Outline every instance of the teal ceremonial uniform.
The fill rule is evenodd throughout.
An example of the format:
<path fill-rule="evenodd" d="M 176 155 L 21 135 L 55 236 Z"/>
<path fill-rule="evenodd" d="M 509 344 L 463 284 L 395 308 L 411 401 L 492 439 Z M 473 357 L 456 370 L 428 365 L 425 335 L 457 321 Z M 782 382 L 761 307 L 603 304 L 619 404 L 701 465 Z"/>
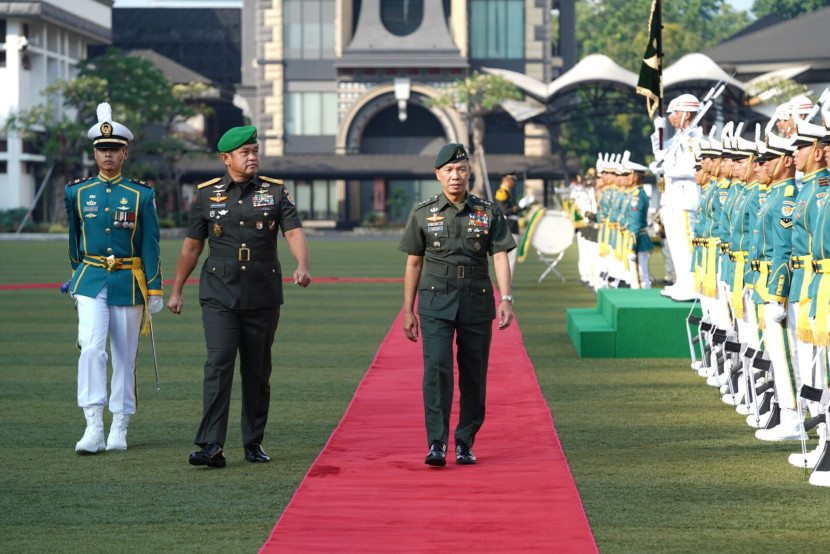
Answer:
<path fill-rule="evenodd" d="M 199 292 L 207 350 L 207 360 L 204 368 L 203 415 L 194 443 L 201 446 L 214 442 L 224 446 L 236 355 L 239 351 L 242 392 L 242 430 L 243 446 L 261 445 L 267 420 L 270 398 L 271 350 L 283 301 L 281 268 L 277 255 L 277 234 L 302 227 L 294 203 L 282 181 L 256 175 L 246 182 L 235 182 L 226 174 L 200 185 L 190 210 L 187 238 L 199 240 L 208 239 L 209 254 L 202 267 Z"/>
<path fill-rule="evenodd" d="M 457 206 L 442 193 L 420 203 L 411 211 L 398 249 L 410 255 L 423 257 L 423 267 L 418 286 L 418 305 L 424 360 L 423 392 L 428 443 L 438 440 L 447 444 L 453 385 L 453 336 L 456 336 L 460 397 L 460 416 L 454 439 L 471 447 L 484 420 L 486 380 L 493 321 L 496 316 L 493 287 L 489 276 L 488 255 L 515 249 L 516 245 L 501 211 L 489 201 L 467 194 L 465 201 Z"/>
<path fill-rule="evenodd" d="M 107 305 L 145 305 L 147 295 L 162 295 L 162 287 L 159 244 L 159 228 L 153 189 L 141 181 L 129 180 L 120 175 L 109 181 L 99 173 L 96 177 L 77 180 L 66 185 L 65 198 L 69 227 L 69 259 L 74 272 L 68 288 L 74 294 L 95 298 L 102 289 L 107 287 Z"/>
<path fill-rule="evenodd" d="M 638 186 L 630 191 L 630 199 L 628 213 L 626 220 L 626 227 L 632 238 L 630 245 L 630 251 L 636 253 L 650 251 L 654 248 L 647 231 L 648 223 L 648 215 L 649 199 L 647 194 L 642 186 Z"/>

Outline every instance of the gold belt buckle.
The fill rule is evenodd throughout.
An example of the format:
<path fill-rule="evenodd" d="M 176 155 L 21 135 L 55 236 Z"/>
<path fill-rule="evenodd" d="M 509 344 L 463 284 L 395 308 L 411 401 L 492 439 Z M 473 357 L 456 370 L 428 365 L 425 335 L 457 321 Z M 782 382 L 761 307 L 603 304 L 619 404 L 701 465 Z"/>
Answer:
<path fill-rule="evenodd" d="M 241 247 L 238 251 L 238 260 L 241 262 L 249 262 L 251 259 L 250 248 L 245 247 Z"/>
<path fill-rule="evenodd" d="M 108 273 L 118 269 L 121 264 L 121 260 L 117 259 L 112 255 L 111 255 L 104 259 L 103 263 L 104 267 Z"/>
<path fill-rule="evenodd" d="M 459 279 L 463 279 L 465 274 L 465 267 L 460 265 L 458 266 L 457 267 L 457 278 Z"/>

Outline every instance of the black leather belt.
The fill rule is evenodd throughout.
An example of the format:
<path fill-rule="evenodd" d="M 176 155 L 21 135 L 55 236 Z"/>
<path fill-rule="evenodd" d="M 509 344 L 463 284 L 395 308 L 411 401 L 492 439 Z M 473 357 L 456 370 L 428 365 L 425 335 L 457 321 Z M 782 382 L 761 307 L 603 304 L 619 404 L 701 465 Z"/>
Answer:
<path fill-rule="evenodd" d="M 219 258 L 232 259 L 240 262 L 261 261 L 273 261 L 277 259 L 277 254 L 276 249 L 253 250 L 244 243 L 237 249 L 222 247 L 210 247 L 209 257 Z"/>
<path fill-rule="evenodd" d="M 454 274 L 456 278 L 460 279 L 471 278 L 479 278 L 489 276 L 489 270 L 488 266 L 475 266 L 453 265 L 447 265 L 431 263 L 425 264 L 425 271 L 433 275 L 446 276 L 451 276 Z"/>

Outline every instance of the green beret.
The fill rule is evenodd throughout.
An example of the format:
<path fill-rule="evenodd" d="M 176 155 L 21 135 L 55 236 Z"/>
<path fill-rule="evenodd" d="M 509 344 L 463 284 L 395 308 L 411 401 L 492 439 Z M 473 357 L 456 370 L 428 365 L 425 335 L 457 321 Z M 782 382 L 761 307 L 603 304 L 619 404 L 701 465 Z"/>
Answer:
<path fill-rule="evenodd" d="M 448 143 L 441 148 L 438 153 L 435 160 L 435 168 L 437 169 L 451 162 L 455 162 L 468 159 L 468 155 L 463 145 L 458 143 Z"/>
<path fill-rule="evenodd" d="M 226 132 L 220 139 L 217 146 L 219 151 L 224 153 L 233 151 L 243 145 L 248 144 L 255 144 L 257 141 L 257 131 L 255 126 L 243 126 L 232 128 Z"/>

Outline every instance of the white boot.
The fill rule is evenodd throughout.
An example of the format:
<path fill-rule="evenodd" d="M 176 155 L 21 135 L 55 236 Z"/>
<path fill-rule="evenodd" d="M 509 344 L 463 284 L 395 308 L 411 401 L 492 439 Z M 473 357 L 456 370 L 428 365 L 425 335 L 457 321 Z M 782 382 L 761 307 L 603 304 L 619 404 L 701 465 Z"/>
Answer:
<path fill-rule="evenodd" d="M 803 421 L 799 418 L 796 409 L 782 408 L 781 411 L 780 423 L 776 426 L 768 429 L 758 429 L 755 434 L 757 439 L 767 441 L 780 441 L 799 440 L 801 437 L 801 432 Z"/>
<path fill-rule="evenodd" d="M 104 405 L 96 405 L 89 407 L 83 408 L 87 426 L 81 440 L 76 443 L 75 451 L 80 454 L 94 454 L 105 448 L 104 436 L 103 415 Z"/>
<path fill-rule="evenodd" d="M 816 448 L 805 455 L 802 452 L 790 454 L 788 460 L 790 464 L 796 467 L 803 468 L 805 467 L 809 469 L 815 468 L 821 454 L 824 450 L 827 438 L 826 428 L 826 424 L 822 423 L 817 428 L 819 438 L 819 442 Z"/>
<path fill-rule="evenodd" d="M 129 414 L 113 414 L 113 419 L 105 450 L 127 450 L 127 445 L 126 441 L 127 427 L 129 422 L 130 416 Z"/>

